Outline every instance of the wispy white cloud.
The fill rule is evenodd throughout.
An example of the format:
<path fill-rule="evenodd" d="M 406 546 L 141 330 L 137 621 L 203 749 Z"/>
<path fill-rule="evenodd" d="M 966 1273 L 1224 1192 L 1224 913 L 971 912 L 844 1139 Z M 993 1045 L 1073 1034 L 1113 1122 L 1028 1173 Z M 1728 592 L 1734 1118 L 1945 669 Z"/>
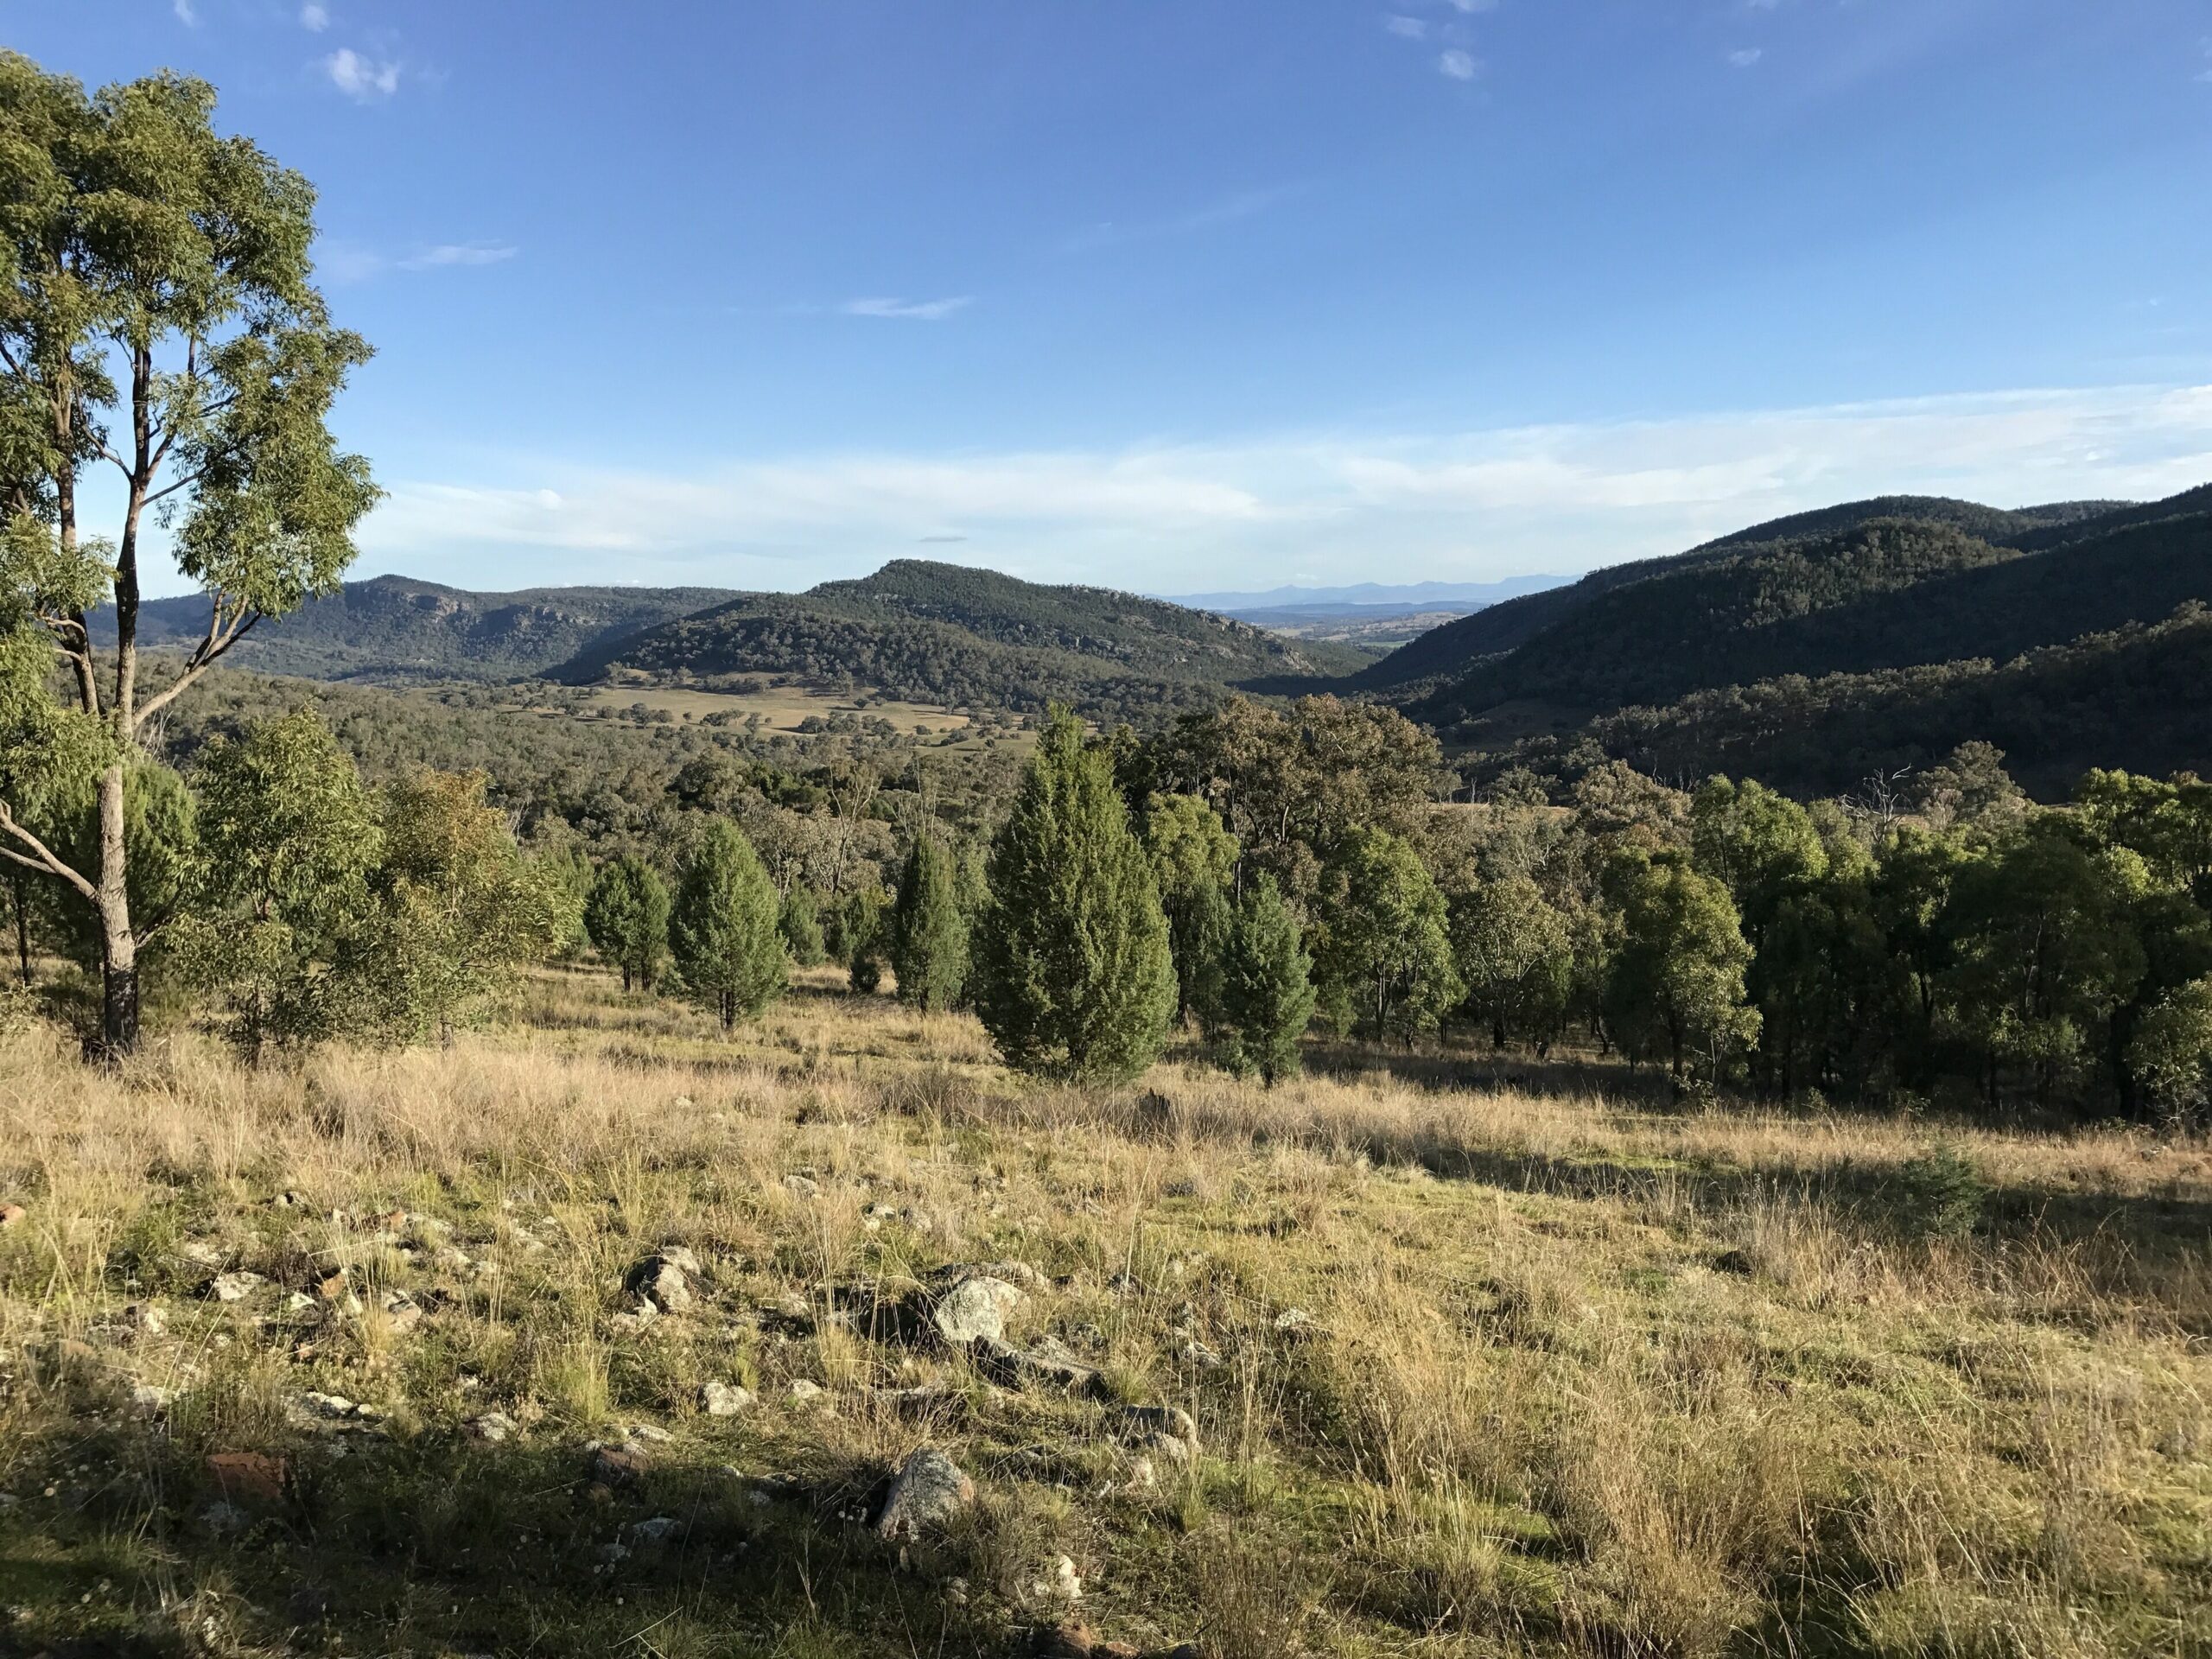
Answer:
<path fill-rule="evenodd" d="M 894 297 L 865 297 L 849 300 L 836 308 L 843 315 L 859 317 L 935 321 L 944 321 L 973 304 L 973 296 L 960 296 L 926 301 L 912 301 Z"/>
<path fill-rule="evenodd" d="M 520 250 L 512 245 L 488 241 L 427 245 L 411 253 L 397 256 L 340 238 L 325 238 L 318 243 L 314 253 L 318 271 L 326 280 L 342 285 L 366 281 L 391 270 L 415 272 L 447 268 L 476 268 L 504 263 L 517 257 Z"/>
<path fill-rule="evenodd" d="M 1464 15 L 1488 12 L 1497 9 L 1498 0 L 1448 0 L 1454 10 Z"/>
<path fill-rule="evenodd" d="M 1454 48 L 1445 51 L 1439 57 L 1437 66 L 1440 72 L 1449 79 L 1465 81 L 1472 79 L 1480 67 L 1478 60 L 1467 50 Z"/>
<path fill-rule="evenodd" d="M 1373 548 L 1392 548 L 1390 575 L 1488 576 L 1539 570 L 1567 571 L 1679 550 L 1761 519 L 1840 500 L 1893 492 L 1961 495 L 2002 505 L 2088 497 L 2158 497 L 2212 480 L 2212 386 L 2033 391 L 1440 435 L 1294 434 L 1239 442 L 937 456 L 872 453 L 738 460 L 684 474 L 647 474 L 543 462 L 508 480 L 400 480 L 362 532 L 375 568 L 460 576 L 500 550 L 568 579 L 602 579 L 610 567 L 787 587 L 874 567 L 890 548 L 929 537 L 969 537 L 961 556 L 1025 575 L 1160 591 L 1252 582 L 1294 566 L 1321 579 L 1375 577 Z"/>
<path fill-rule="evenodd" d="M 1191 234 L 1255 217 L 1299 194 L 1306 186 L 1300 183 L 1288 183 L 1243 191 L 1192 209 L 1159 218 L 1124 221 L 1107 221 L 1086 226 L 1063 240 L 1062 252 L 1081 252 L 1127 244 Z"/>
<path fill-rule="evenodd" d="M 452 266 L 479 267 L 502 263 L 516 257 L 519 249 L 506 244 L 471 243 L 436 245 L 397 261 L 397 268 L 406 270 L 418 270 Z"/>
<path fill-rule="evenodd" d="M 298 20 L 302 27 L 311 32 L 319 33 L 327 28 L 331 18 L 327 6 L 315 0 L 307 0 L 300 8 Z"/>
<path fill-rule="evenodd" d="M 1426 39 L 1429 32 L 1429 24 L 1425 19 L 1402 15 L 1392 15 L 1386 17 L 1384 26 L 1389 33 L 1404 38 L 1419 41 Z"/>
<path fill-rule="evenodd" d="M 1757 65 L 1764 56 L 1763 48 L 1748 48 L 1731 51 L 1726 55 L 1726 60 L 1730 66 L 1738 69 L 1748 69 Z"/>
<path fill-rule="evenodd" d="M 199 20 L 193 0 L 173 0 L 173 11 L 177 19 L 188 27 L 196 25 Z"/>
<path fill-rule="evenodd" d="M 321 60 L 321 67 L 331 82 L 342 92 L 359 102 L 372 103 L 390 98 L 398 90 L 402 67 L 397 60 L 369 59 L 350 48 L 341 48 Z"/>

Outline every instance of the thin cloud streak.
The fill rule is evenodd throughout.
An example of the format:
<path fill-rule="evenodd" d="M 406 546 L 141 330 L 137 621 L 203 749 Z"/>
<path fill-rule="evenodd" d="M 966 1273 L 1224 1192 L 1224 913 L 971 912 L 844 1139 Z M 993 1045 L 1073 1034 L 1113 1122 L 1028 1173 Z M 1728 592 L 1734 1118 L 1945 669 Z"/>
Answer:
<path fill-rule="evenodd" d="M 844 315 L 857 317 L 932 321 L 944 321 L 972 305 L 973 296 L 961 296 L 915 302 L 897 297 L 863 297 L 848 301 L 837 308 Z"/>
<path fill-rule="evenodd" d="M 928 537 L 968 536 L 962 559 L 1039 577 L 1160 591 L 1204 570 L 1212 586 L 1248 585 L 1292 563 L 1331 579 L 1500 576 L 1533 571 L 1568 571 L 1679 550 L 1764 518 L 1846 499 L 1895 493 L 1961 495 L 2003 505 L 2094 496 L 2158 498 L 2212 480 L 2212 386 L 2031 391 L 1435 435 L 1295 435 L 1244 442 L 948 456 L 855 454 L 739 461 L 683 475 L 543 466 L 511 483 L 398 480 L 362 533 L 377 568 L 460 578 L 498 549 L 561 568 L 562 580 L 605 580 L 610 559 L 692 569 L 698 580 L 735 580 L 753 566 L 779 570 L 785 586 L 868 569 Z"/>
<path fill-rule="evenodd" d="M 450 244 L 434 246 L 397 262 L 398 270 L 414 271 L 445 267 L 480 267 L 502 263 L 515 257 L 519 251 L 515 246 L 503 244 Z"/>

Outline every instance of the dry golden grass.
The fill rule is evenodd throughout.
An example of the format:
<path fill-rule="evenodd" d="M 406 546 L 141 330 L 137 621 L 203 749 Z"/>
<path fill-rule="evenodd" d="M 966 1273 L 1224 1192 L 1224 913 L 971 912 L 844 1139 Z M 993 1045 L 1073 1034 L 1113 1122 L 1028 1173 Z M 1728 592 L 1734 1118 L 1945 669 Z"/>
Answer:
<path fill-rule="evenodd" d="M 1123 1093 L 1027 1088 L 1002 1074 L 976 1024 L 837 995 L 821 975 L 731 1043 L 681 1005 L 623 999 L 594 977 L 538 980 L 505 1024 L 444 1051 L 320 1054 L 297 1071 L 244 1071 L 199 1039 L 170 1039 L 122 1074 L 92 1072 L 37 1034 L 0 1048 L 0 1193 L 26 1212 L 0 1235 L 0 1651 L 86 1637 L 128 1652 L 998 1652 L 1071 1613 L 1053 1585 L 1064 1555 L 1084 1583 L 1080 1618 L 1145 1649 L 1192 1639 L 1223 1659 L 1297 1651 L 1713 1656 L 1746 1652 L 2179 1656 L 2212 1652 L 2212 1151 L 2117 1133 L 1940 1132 L 1989 1188 L 1974 1231 L 1929 1234 L 1905 1200 L 1936 1126 L 1838 1114 L 1650 1113 L 1599 1097 L 1468 1093 L 1369 1075 L 1260 1090 L 1181 1064 Z M 1103 1399 L 997 1389 L 969 1363 L 846 1309 L 887 1306 L 944 1264 L 1010 1260 L 1051 1277 L 1014 1320 L 1101 1367 Z M 925 1441 L 946 1446 L 978 1480 L 982 1501 L 948 1538 L 899 1554 L 861 1526 L 884 1471 Z M 1198 1422 L 1203 1453 L 1140 1469 L 1110 1432 L 1111 1401 L 1179 1405 Z M 697 1306 L 639 1325 L 622 1278 L 651 1249 L 677 1243 L 702 1259 Z M 288 1459 L 283 1501 L 216 1509 L 208 1454 L 243 1450 Z M 634 1425 L 664 1433 L 641 1489 L 594 1487 L 585 1447 Z M 308 1390 L 370 1405 L 384 1421 L 339 1429 L 302 1415 Z M 701 1414 L 705 1382 L 739 1382 L 760 1397 L 734 1419 Z M 232 1305 L 194 1294 L 230 1267 L 270 1281 Z M 516 1433 L 484 1445 L 462 1426 L 496 1410 Z M 429 1311 L 411 1330 L 384 1300 L 403 1291 Z M 168 1315 L 159 1337 L 123 1319 L 129 1303 Z M 152 1415 L 129 1397 L 139 1383 L 176 1390 Z"/>

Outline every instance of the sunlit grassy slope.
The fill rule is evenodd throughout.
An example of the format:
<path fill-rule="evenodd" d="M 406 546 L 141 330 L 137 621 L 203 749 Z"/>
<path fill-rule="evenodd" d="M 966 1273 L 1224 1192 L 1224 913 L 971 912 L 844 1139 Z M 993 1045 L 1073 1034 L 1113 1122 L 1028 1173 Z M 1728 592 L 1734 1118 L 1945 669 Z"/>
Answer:
<path fill-rule="evenodd" d="M 700 1016 L 582 975 L 543 978 L 504 1022 L 442 1052 L 337 1053 L 252 1075 L 191 1037 L 105 1075 L 34 1033 L 0 1046 L 0 1196 L 22 1210 L 0 1232 L 0 1652 L 930 1656 L 1097 1642 L 1214 1653 L 2202 1655 L 2212 1650 L 2212 1154 L 2114 1132 L 2052 1137 L 1828 1115 L 1666 1114 L 1590 1092 L 1496 1092 L 1451 1057 L 1316 1076 L 1270 1094 L 1176 1063 L 1113 1095 L 1017 1085 L 967 1017 L 925 1018 L 813 983 L 726 1046 Z M 1092 1378 L 1019 1387 L 925 1331 L 944 1269 L 977 1263 L 1024 1290 L 1007 1339 L 1033 1351 L 1052 1337 Z M 892 1469 L 929 1443 L 975 1478 L 976 1502 L 944 1531 L 894 1544 L 868 1526 Z M 642 1319 L 625 1275 L 670 1245 L 696 1255 L 688 1307 Z M 1196 1454 L 1136 1443 L 1129 1405 L 1190 1413 Z M 732 1416 L 702 1410 L 712 1382 L 753 1395 Z M 234 1302 L 205 1294 L 218 1274 L 260 1274 Z"/>

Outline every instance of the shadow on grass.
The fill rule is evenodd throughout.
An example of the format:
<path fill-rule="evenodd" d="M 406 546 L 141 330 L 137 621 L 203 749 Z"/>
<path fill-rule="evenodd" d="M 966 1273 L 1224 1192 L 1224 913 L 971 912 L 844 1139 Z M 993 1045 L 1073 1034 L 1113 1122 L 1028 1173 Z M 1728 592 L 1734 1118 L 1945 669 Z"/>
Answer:
<path fill-rule="evenodd" d="M 880 1497 L 881 1470 L 825 1463 L 800 1478 L 752 1477 L 663 1446 L 638 1481 L 616 1488 L 594 1479 L 588 1452 L 575 1441 L 488 1445 L 445 1433 L 408 1439 L 368 1432 L 268 1437 L 257 1449 L 282 1462 L 281 1487 L 221 1478 L 198 1437 L 123 1421 L 22 1446 L 8 1476 L 20 1499 L 0 1515 L 0 1597 L 13 1611 L 0 1631 L 0 1654 L 155 1656 L 316 1651 L 393 1654 L 859 1653 L 1004 1650 L 1014 1638 L 940 1590 L 960 1560 L 906 1560 L 861 1522 Z"/>

